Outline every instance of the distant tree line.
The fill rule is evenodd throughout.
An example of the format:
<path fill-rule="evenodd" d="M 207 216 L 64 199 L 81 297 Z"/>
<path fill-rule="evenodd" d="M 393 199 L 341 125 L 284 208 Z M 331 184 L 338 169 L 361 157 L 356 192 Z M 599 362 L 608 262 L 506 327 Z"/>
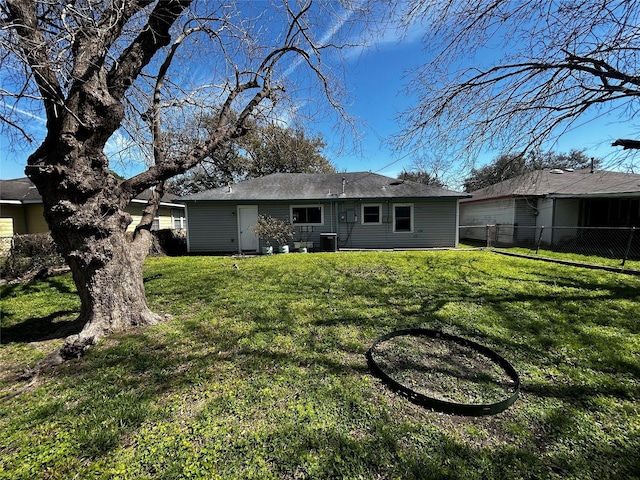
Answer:
<path fill-rule="evenodd" d="M 472 168 L 468 176 L 464 179 L 463 184 L 464 191 L 471 192 L 524 174 L 532 171 L 557 168 L 562 169 L 579 169 L 597 167 L 601 164 L 601 160 L 587 156 L 583 151 L 572 150 L 568 153 L 557 153 L 550 151 L 544 152 L 537 150 L 522 154 L 502 154 L 486 165 L 479 168 Z M 447 186 L 433 170 L 423 160 L 415 160 L 409 170 L 405 170 L 398 175 L 399 179 L 412 181 L 432 186 L 443 187 Z"/>
<path fill-rule="evenodd" d="M 561 153 L 533 151 L 525 155 L 509 154 L 500 155 L 492 162 L 482 167 L 472 169 L 469 176 L 464 181 L 464 191 L 470 192 L 519 176 L 532 171 L 557 168 L 562 169 L 578 169 L 589 168 L 593 160 L 595 167 L 602 161 L 586 156 L 583 151 L 573 150 L 568 153 Z"/>

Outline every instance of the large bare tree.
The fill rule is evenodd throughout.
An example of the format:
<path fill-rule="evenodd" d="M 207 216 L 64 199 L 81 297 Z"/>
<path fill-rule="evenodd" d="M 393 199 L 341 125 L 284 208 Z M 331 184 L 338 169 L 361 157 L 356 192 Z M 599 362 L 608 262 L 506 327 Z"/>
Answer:
<path fill-rule="evenodd" d="M 472 159 L 483 149 L 507 153 L 518 153 L 533 148 L 539 148 L 589 118 L 610 114 L 608 118 L 622 122 L 633 128 L 640 95 L 640 3 L 629 0 L 598 1 L 592 0 L 527 1 L 411 0 L 404 14 L 405 27 L 421 22 L 426 26 L 423 39 L 428 62 L 415 70 L 408 90 L 417 93 L 419 103 L 404 115 L 405 129 L 399 140 L 400 146 L 441 148 Z M 633 139 L 619 138 L 612 145 L 633 149 L 640 148 L 640 142 Z"/>
<path fill-rule="evenodd" d="M 71 269 L 81 301 L 80 320 L 84 326 L 80 333 L 67 338 L 57 358 L 76 357 L 106 334 L 133 326 L 156 324 L 160 317 L 149 309 L 144 292 L 142 266 L 151 241 L 150 227 L 166 180 L 198 164 L 231 139 L 238 138 L 266 117 L 284 115 L 296 99 L 284 89 L 302 81 L 299 73 L 305 70 L 304 88 L 317 88 L 325 95 L 315 95 L 341 112 L 336 86 L 322 57 L 340 46 L 337 37 L 355 15 L 346 2 L 255 2 L 229 2 L 182 0 L 79 0 L 67 3 L 56 0 L 3 0 L 0 4 L 1 26 L 1 53 L 0 118 L 5 128 L 29 138 L 28 122 L 35 115 L 43 115 L 47 124 L 43 142 L 29 157 L 26 173 L 42 194 L 45 216 L 53 237 Z M 112 174 L 105 146 L 114 137 L 127 138 L 148 155 L 148 169 L 121 182 Z M 200 141 L 183 148 L 164 132 L 174 132 L 203 106 L 220 105 L 214 125 Z M 155 192 L 132 236 L 125 233 L 132 219 L 124 209 L 135 196 L 150 187 Z"/>

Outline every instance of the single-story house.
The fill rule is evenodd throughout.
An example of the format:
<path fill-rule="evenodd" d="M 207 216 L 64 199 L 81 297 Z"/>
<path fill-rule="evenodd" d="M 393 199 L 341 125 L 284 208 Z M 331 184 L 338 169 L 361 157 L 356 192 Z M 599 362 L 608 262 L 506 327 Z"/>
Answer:
<path fill-rule="evenodd" d="M 187 205 L 187 222 L 189 226 L 187 234 L 188 252 L 195 253 L 257 252 L 265 244 L 253 231 L 259 214 L 290 221 L 294 227 L 295 235 L 289 247 L 304 247 L 317 250 L 352 249 L 397 249 L 447 247 L 455 247 L 458 243 L 458 201 L 468 195 L 433 186 L 395 179 L 369 172 L 318 174 L 278 173 L 187 196 L 180 199 Z"/>
<path fill-rule="evenodd" d="M 541 239 L 543 244 L 553 245 L 568 239 L 572 239 L 588 228 L 595 229 L 601 227 L 640 227 L 640 175 L 620 172 L 588 169 L 574 170 L 555 169 L 535 171 L 471 192 L 472 197 L 460 200 L 461 238 L 485 240 L 485 231 L 479 226 L 490 225 L 502 226 L 499 241 L 517 243 L 533 242 L 536 234 L 540 232 L 540 227 L 545 227 Z M 502 236 L 512 236 L 510 240 Z"/>
<path fill-rule="evenodd" d="M 44 218 L 42 197 L 33 183 L 27 177 L 0 181 L 0 237 L 11 237 L 16 234 L 48 233 L 48 226 Z M 157 216 L 151 230 L 168 229 L 186 229 L 185 205 L 175 202 L 180 197 L 168 193 L 163 196 Z M 132 216 L 133 221 L 128 229 L 132 231 L 140 220 L 144 208 L 151 194 L 147 190 L 133 200 L 125 210 Z"/>

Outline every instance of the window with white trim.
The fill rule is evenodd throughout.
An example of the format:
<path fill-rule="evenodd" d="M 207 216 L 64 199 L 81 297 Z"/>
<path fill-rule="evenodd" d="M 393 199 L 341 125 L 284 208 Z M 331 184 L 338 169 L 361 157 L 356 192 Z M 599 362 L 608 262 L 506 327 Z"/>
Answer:
<path fill-rule="evenodd" d="M 171 211 L 173 223 L 173 228 L 178 230 L 185 229 L 186 220 L 184 216 L 184 211 L 181 209 L 172 209 Z"/>
<path fill-rule="evenodd" d="M 290 207 L 291 212 L 290 216 L 294 225 L 324 225 L 324 212 L 323 205 L 315 205 L 311 206 L 307 205 L 294 205 Z"/>
<path fill-rule="evenodd" d="M 382 223 L 382 214 L 381 216 L 382 208 L 382 204 L 363 204 L 361 207 L 361 217 L 363 225 L 378 225 Z"/>
<path fill-rule="evenodd" d="M 399 233 L 409 233 L 413 232 L 413 204 L 393 204 L 393 216 L 394 232 Z"/>

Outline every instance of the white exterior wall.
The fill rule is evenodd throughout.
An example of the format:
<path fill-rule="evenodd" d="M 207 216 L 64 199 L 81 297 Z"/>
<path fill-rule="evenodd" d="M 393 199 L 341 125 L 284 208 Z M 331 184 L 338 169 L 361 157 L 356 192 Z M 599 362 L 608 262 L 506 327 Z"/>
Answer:
<path fill-rule="evenodd" d="M 469 225 L 514 224 L 514 214 L 515 200 L 511 198 L 500 199 L 474 202 L 460 202 L 460 226 Z"/>
<path fill-rule="evenodd" d="M 460 202 L 460 225 L 461 229 L 460 236 L 461 238 L 485 241 L 487 233 L 484 226 L 501 224 L 506 225 L 513 225 L 515 221 L 515 199 L 511 198 L 500 199 L 472 202 Z M 463 228 L 465 227 L 474 227 L 472 228 Z"/>
<path fill-rule="evenodd" d="M 577 229 L 572 227 L 576 227 L 579 225 L 580 215 L 580 201 L 577 199 L 556 199 L 554 226 L 553 240 L 554 244 L 576 238 L 577 234 Z M 559 228 L 561 227 L 570 227 L 568 228 Z"/>
<path fill-rule="evenodd" d="M 553 220 L 554 212 L 553 214 L 554 204 L 553 199 L 543 198 L 538 199 L 538 211 L 539 213 L 536 220 L 536 226 L 538 227 L 545 226 L 542 237 L 542 243 L 551 244 Z"/>
<path fill-rule="evenodd" d="M 556 199 L 556 211 L 554 223 L 554 226 L 567 227 L 576 227 L 579 225 L 580 211 L 580 200 L 576 199 Z"/>
<path fill-rule="evenodd" d="M 575 238 L 578 229 L 570 227 L 578 227 L 580 220 L 580 200 L 576 199 L 563 199 L 543 198 L 538 201 L 538 206 L 539 214 L 537 218 L 537 226 L 545 226 L 542 237 L 542 244 L 551 245 L 569 239 Z"/>

